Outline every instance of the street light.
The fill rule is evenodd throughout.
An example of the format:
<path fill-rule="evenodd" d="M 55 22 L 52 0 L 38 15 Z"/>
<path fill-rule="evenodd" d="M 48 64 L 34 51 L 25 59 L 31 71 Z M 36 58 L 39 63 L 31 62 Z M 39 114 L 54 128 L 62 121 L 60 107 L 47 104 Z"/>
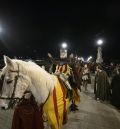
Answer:
<path fill-rule="evenodd" d="M 98 49 L 97 56 L 96 63 L 100 63 L 100 65 L 103 61 L 102 54 L 102 47 L 101 47 L 103 43 L 103 41 L 104 40 L 101 39 L 97 40 Z"/>
<path fill-rule="evenodd" d="M 97 45 L 101 46 L 103 44 L 103 40 L 101 39 L 100 38 L 97 42 Z"/>
<path fill-rule="evenodd" d="M 63 42 L 65 43 L 62 43 L 62 48 L 67 48 L 67 43 Z"/>
<path fill-rule="evenodd" d="M 87 62 L 89 62 L 93 57 L 91 55 L 89 58 L 88 56 Z"/>
<path fill-rule="evenodd" d="M 83 57 L 79 57 L 78 60 L 80 60 L 84 62 L 85 61 Z"/>

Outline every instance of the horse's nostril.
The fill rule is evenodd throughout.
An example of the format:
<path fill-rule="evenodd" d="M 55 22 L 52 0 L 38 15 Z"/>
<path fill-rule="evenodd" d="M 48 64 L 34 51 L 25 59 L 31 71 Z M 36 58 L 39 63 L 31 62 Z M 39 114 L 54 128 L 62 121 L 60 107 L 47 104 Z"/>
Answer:
<path fill-rule="evenodd" d="M 2 110 L 5 110 L 5 107 L 1 107 Z"/>

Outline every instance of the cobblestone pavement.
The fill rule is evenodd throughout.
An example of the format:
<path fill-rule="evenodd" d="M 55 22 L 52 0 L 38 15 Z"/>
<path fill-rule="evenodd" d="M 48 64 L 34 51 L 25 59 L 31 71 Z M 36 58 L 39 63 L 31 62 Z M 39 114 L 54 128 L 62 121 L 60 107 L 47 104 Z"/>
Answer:
<path fill-rule="evenodd" d="M 90 85 L 88 87 L 88 92 L 85 93 L 84 91 L 80 93 L 81 97 L 81 101 L 79 105 L 79 111 L 75 112 L 70 112 L 69 115 L 68 119 L 69 119 L 67 124 L 65 125 L 64 125 L 63 129 L 120 129 L 120 112 L 114 107 L 109 104 L 105 103 L 101 103 L 94 100 L 93 87 L 94 86 Z M 6 111 L 1 111 L 0 109 L 0 129 L 10 129 L 12 117 L 13 112 L 12 110 Z"/>

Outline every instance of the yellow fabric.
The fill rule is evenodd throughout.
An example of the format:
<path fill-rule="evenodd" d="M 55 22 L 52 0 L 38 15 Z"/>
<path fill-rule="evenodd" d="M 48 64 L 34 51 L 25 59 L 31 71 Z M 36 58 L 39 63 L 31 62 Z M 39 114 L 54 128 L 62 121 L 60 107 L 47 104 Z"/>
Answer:
<path fill-rule="evenodd" d="M 59 66 L 58 64 L 56 67 L 56 72 L 60 72 L 66 75 L 70 76 L 72 72 L 72 68 L 67 64 L 67 70 L 64 69 L 66 69 L 66 65 Z M 78 105 L 80 102 L 80 96 L 78 92 L 78 89 L 72 89 L 73 91 L 72 102 L 76 105 Z M 61 68 L 62 68 L 62 69 L 61 70 Z"/>
<path fill-rule="evenodd" d="M 66 75 L 71 75 L 72 68 L 67 64 L 67 70 L 65 72 L 66 66 L 66 65 L 59 66 L 58 64 L 56 67 L 56 72 L 55 70 L 56 74 L 58 72 L 64 73 Z M 61 69 L 62 67 L 62 71 Z"/>
<path fill-rule="evenodd" d="M 63 67 L 58 65 L 56 67 L 55 73 L 60 72 L 60 68 Z"/>
<path fill-rule="evenodd" d="M 67 63 L 67 71 L 63 74 L 70 75 L 71 75 L 71 71 L 72 69 Z M 65 65 L 63 65 L 63 70 L 62 70 L 64 73 L 65 69 Z"/>
<path fill-rule="evenodd" d="M 78 92 L 78 89 L 74 89 L 76 90 L 72 89 L 73 91 L 73 95 L 72 102 L 76 105 L 80 103 L 80 96 Z"/>
<path fill-rule="evenodd" d="M 58 123 L 56 118 L 54 106 L 53 94 L 52 92 L 48 99 L 46 103 L 44 105 L 43 110 L 45 113 L 47 117 L 48 121 L 49 125 L 50 123 L 51 129 L 60 129 L 62 125 L 63 121 L 63 115 L 64 107 L 63 94 L 62 90 L 60 85 L 61 85 L 57 77 L 56 78 L 56 83 L 55 87 L 56 91 L 57 104 L 59 117 L 58 119 L 59 121 Z M 66 104 L 66 111 L 68 108 L 69 100 L 65 98 Z"/>

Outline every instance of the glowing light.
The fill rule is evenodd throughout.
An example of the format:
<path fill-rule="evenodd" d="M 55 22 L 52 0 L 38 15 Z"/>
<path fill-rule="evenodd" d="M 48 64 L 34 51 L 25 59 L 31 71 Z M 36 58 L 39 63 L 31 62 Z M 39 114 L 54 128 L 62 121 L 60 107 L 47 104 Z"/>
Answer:
<path fill-rule="evenodd" d="M 92 56 L 90 56 L 89 58 L 88 56 L 87 62 L 89 62 L 92 58 Z"/>
<path fill-rule="evenodd" d="M 83 57 L 80 58 L 82 59 L 80 60 L 85 61 Z"/>
<path fill-rule="evenodd" d="M 103 44 L 103 40 L 99 39 L 97 42 L 98 45 L 102 45 Z"/>
<path fill-rule="evenodd" d="M 78 60 L 80 60 L 84 62 L 85 61 L 83 57 L 78 57 Z"/>
<path fill-rule="evenodd" d="M 62 48 L 67 48 L 67 43 L 62 43 Z"/>

